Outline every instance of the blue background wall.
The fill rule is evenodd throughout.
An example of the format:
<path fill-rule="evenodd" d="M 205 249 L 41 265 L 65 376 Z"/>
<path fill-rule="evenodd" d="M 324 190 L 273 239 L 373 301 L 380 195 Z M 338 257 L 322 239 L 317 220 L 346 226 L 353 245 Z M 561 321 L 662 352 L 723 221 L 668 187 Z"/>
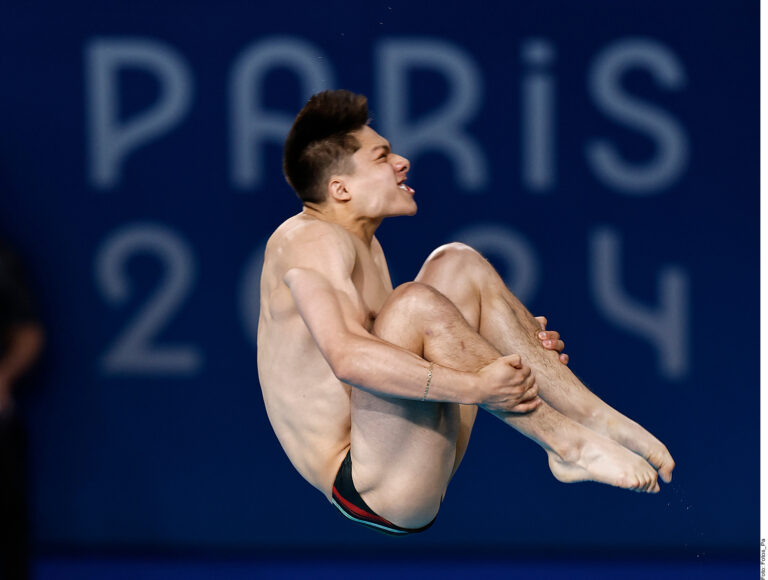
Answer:
<path fill-rule="evenodd" d="M 594 484 L 562 485 L 550 476 L 541 450 L 500 423 L 483 416 L 434 528 L 408 546 L 664 550 L 682 554 L 745 549 L 758 537 L 758 11 L 758 2 L 488 2 L 479 4 L 386 1 L 365 3 L 317 2 L 12 3 L 2 6 L 0 32 L 0 231 L 27 258 L 49 338 L 45 356 L 21 402 L 30 427 L 36 534 L 42 547 L 234 549 L 378 545 L 392 541 L 349 525 L 291 468 L 266 420 L 257 379 L 255 345 L 261 251 L 270 231 L 300 207 L 280 173 L 281 141 L 293 116 L 313 91 L 340 86 L 369 95 L 375 125 L 412 164 L 419 214 L 385 223 L 379 232 L 396 284 L 411 279 L 433 247 L 456 238 L 470 242 L 488 255 L 535 314 L 545 314 L 565 338 L 573 369 L 601 397 L 648 428 L 668 445 L 678 463 L 674 483 L 647 497 Z"/>

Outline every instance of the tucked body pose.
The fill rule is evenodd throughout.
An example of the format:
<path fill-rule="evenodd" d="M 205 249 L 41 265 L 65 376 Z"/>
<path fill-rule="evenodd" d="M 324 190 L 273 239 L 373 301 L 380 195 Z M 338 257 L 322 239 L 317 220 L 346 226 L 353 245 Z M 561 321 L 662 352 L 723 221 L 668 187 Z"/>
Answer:
<path fill-rule="evenodd" d="M 559 334 L 544 330 L 545 320 L 532 317 L 486 260 L 472 248 L 456 243 L 437 248 L 427 259 L 414 281 L 393 289 L 383 251 L 374 234 L 384 218 L 416 214 L 415 192 L 406 182 L 409 163 L 369 126 L 366 97 L 345 91 L 328 91 L 314 95 L 297 116 L 284 147 L 284 173 L 302 201 L 303 210 L 278 227 L 267 244 L 261 283 L 261 308 L 258 337 L 259 376 L 268 416 L 282 447 L 299 473 L 351 519 L 388 533 L 401 534 L 423 530 L 433 522 L 450 481 L 465 452 L 479 407 L 538 443 L 545 450 L 553 476 L 564 482 L 592 480 L 637 491 L 658 492 L 657 476 L 670 482 L 674 463 L 665 446 L 640 426 L 601 401 L 568 369 Z"/>

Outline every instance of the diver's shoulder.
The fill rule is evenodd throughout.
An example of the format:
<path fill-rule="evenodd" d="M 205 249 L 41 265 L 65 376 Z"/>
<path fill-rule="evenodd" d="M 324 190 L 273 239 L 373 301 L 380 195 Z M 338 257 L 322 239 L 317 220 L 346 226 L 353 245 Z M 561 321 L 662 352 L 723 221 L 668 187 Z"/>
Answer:
<path fill-rule="evenodd" d="M 303 213 L 299 213 L 286 220 L 274 231 L 269 241 L 274 242 L 280 240 L 291 242 L 299 242 L 304 241 L 312 243 L 320 242 L 324 240 L 347 244 L 351 243 L 351 234 L 339 224 L 323 220 Z"/>
<path fill-rule="evenodd" d="M 311 253 L 322 252 L 341 252 L 347 254 L 356 255 L 355 246 L 350 233 L 340 225 L 301 213 L 290 217 L 278 227 L 269 238 L 266 248 L 268 254 L 273 254 L 278 248 L 281 253 L 298 251 Z"/>

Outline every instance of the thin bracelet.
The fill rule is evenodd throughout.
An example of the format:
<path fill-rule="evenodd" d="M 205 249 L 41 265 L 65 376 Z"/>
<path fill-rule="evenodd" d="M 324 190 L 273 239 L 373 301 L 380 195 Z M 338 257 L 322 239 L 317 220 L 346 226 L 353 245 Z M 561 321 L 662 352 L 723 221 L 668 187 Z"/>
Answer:
<path fill-rule="evenodd" d="M 427 397 L 431 383 L 433 372 L 434 363 L 430 361 L 428 372 L 426 384 L 423 396 L 421 400 L 422 402 L 427 400 Z"/>

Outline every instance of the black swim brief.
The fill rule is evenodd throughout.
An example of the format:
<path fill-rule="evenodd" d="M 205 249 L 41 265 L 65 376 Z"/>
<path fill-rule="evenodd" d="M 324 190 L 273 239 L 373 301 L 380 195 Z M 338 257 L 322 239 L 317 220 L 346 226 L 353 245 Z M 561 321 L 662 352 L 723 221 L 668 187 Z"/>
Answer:
<path fill-rule="evenodd" d="M 345 517 L 360 524 L 385 534 L 401 536 L 425 531 L 433 524 L 434 520 L 423 527 L 412 529 L 400 527 L 385 519 L 375 514 L 358 493 L 354 486 L 352 478 L 352 465 L 350 452 L 348 452 L 338 472 L 332 491 L 332 502 Z"/>

